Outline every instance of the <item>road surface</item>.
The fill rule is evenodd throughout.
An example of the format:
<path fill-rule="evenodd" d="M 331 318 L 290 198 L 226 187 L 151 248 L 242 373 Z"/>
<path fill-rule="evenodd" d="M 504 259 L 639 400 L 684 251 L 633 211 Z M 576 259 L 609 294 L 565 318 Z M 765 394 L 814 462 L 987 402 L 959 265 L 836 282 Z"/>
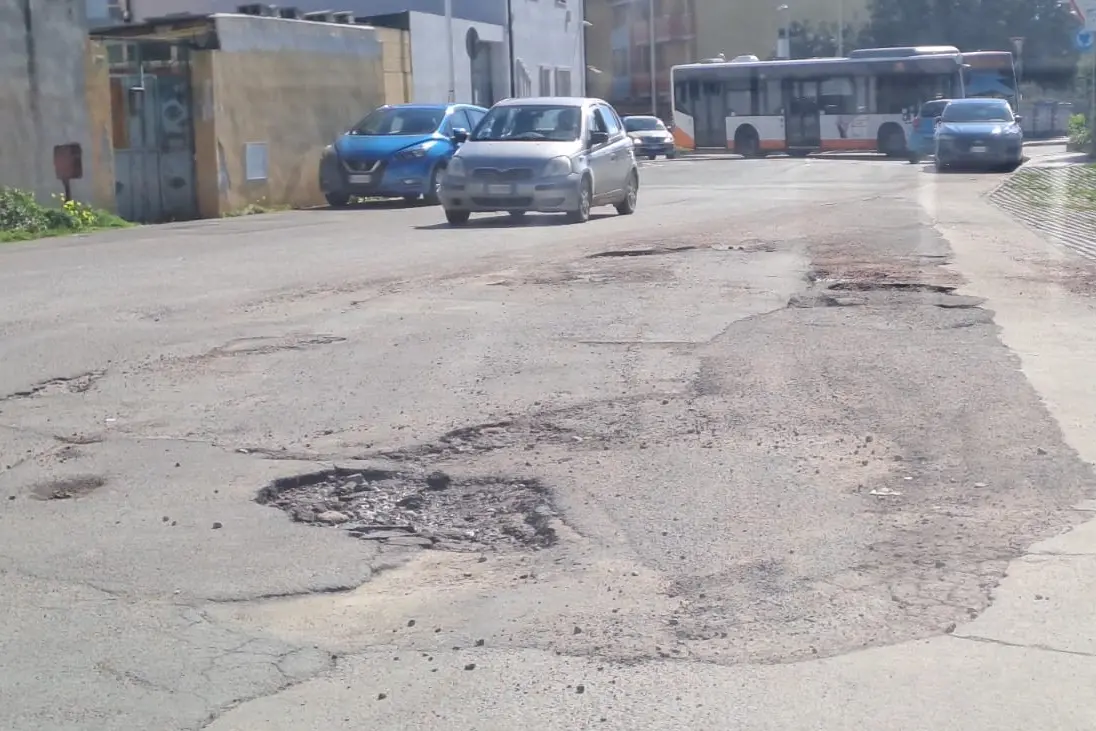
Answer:
<path fill-rule="evenodd" d="M 1096 678 L 1091 600 L 1096 532 L 1089 525 L 1095 452 L 1091 276 L 1085 264 L 1021 228 L 985 199 L 1002 175 L 935 174 L 927 167 L 856 157 L 847 159 L 685 160 L 645 165 L 638 213 L 626 218 L 606 209 L 582 227 L 533 216 L 523 225 L 483 216 L 464 229 L 446 228 L 436 207 L 369 206 L 182 224 L 0 249 L 0 643 L 0 728 L 18 731 L 397 729 L 852 729 L 885 725 L 892 729 L 1093 728 L 1096 715 L 1083 700 Z"/>

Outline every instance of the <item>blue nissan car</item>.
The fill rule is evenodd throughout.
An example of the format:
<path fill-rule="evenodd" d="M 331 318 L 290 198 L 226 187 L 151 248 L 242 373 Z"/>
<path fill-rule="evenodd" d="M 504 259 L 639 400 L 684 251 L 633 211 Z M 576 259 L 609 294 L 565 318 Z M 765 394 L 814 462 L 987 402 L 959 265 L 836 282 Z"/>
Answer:
<path fill-rule="evenodd" d="M 437 205 L 437 190 L 440 174 L 456 150 L 453 133 L 458 130 L 471 131 L 488 110 L 472 105 L 402 104 L 382 106 L 372 112 L 342 135 L 322 153 L 319 169 L 320 188 L 329 204 L 336 207 L 346 206 L 355 197 L 372 197 L 403 198 L 409 202 L 422 198 L 428 203 Z"/>
<path fill-rule="evenodd" d="M 1014 114 L 1007 100 L 993 98 L 969 98 L 949 101 L 935 124 L 935 167 L 940 172 L 954 165 L 974 165 L 986 167 L 1016 169 L 1023 161 L 1023 133 L 1019 123 L 1021 118 Z"/>

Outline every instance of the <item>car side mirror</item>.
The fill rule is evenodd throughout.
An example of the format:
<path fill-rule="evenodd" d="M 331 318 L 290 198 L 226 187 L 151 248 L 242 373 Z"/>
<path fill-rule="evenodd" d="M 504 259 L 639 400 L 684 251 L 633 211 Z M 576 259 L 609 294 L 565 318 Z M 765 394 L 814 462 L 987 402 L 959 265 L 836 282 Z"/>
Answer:
<path fill-rule="evenodd" d="M 1018 114 L 1013 116 L 1016 123 L 1020 123 L 1023 119 L 1023 116 Z"/>
<path fill-rule="evenodd" d="M 457 144 L 461 144 L 467 141 L 469 137 L 469 130 L 462 128 L 453 128 L 451 135 L 451 140 Z"/>
<path fill-rule="evenodd" d="M 943 121 L 941 117 L 937 117 L 934 122 L 934 126 L 938 127 L 939 126 L 943 123 Z"/>
<path fill-rule="evenodd" d="M 602 131 L 594 131 L 590 133 L 589 140 L 589 144 L 591 148 L 601 146 L 607 144 L 609 141 L 609 133 Z"/>

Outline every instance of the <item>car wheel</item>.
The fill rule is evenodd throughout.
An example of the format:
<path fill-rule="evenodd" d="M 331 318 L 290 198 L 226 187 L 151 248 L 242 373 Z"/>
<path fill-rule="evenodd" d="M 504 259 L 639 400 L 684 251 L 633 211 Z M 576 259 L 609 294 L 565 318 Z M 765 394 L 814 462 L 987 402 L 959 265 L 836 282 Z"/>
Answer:
<path fill-rule="evenodd" d="M 470 212 L 466 211 L 445 209 L 445 215 L 447 222 L 451 225 L 458 226 L 467 223 L 470 218 Z"/>
<path fill-rule="evenodd" d="M 431 173 L 428 185 L 427 190 L 423 197 L 424 201 L 427 205 L 437 205 L 440 201 L 439 197 L 440 175 L 442 168 L 440 165 L 434 168 Z"/>
<path fill-rule="evenodd" d="M 331 207 L 344 207 L 350 204 L 350 195 L 342 192 L 329 192 L 324 194 L 327 202 Z"/>
<path fill-rule="evenodd" d="M 657 159 L 657 155 L 653 154 L 651 154 L 647 156 L 648 158 L 648 160 L 655 160 Z"/>
<path fill-rule="evenodd" d="M 527 212 L 522 210 L 517 210 L 513 211 L 509 211 L 510 217 L 515 220 L 521 220 L 525 218 Z"/>
<path fill-rule="evenodd" d="M 638 195 L 638 177 L 634 169 L 629 175 L 628 179 L 625 186 L 625 192 L 623 200 L 615 206 L 619 215 L 629 215 L 635 212 Z"/>
<path fill-rule="evenodd" d="M 408 204 L 414 204 L 419 200 L 420 196 L 416 194 L 417 195 L 407 195 L 403 196 L 403 200 Z"/>
<path fill-rule="evenodd" d="M 911 153 L 908 157 L 910 164 L 919 164 L 921 161 L 921 155 L 916 153 Z"/>
<path fill-rule="evenodd" d="M 580 184 L 576 209 L 568 212 L 567 217 L 568 221 L 572 223 L 584 223 L 589 221 L 592 204 L 592 186 L 590 178 L 584 177 Z"/>
<path fill-rule="evenodd" d="M 677 155 L 676 156 L 676 152 L 671 152 L 666 154 L 666 158 L 669 159 L 675 159 Z"/>
<path fill-rule="evenodd" d="M 940 173 L 946 171 L 947 167 L 947 163 L 942 159 L 938 156 L 937 156 L 934 163 L 936 172 Z"/>

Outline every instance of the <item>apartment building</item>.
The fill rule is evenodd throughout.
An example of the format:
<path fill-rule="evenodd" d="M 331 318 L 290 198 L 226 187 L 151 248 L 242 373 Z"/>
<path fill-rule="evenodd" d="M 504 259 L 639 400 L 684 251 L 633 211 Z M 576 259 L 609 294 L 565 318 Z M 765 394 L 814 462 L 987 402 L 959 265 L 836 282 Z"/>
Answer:
<path fill-rule="evenodd" d="M 587 83 L 592 93 L 607 99 L 624 113 L 656 113 L 664 118 L 669 116 L 669 69 L 675 65 L 723 55 L 728 59 L 741 55 L 754 55 L 766 59 L 776 54 L 779 31 L 794 22 L 836 23 L 840 20 L 857 27 L 866 21 L 867 0 L 723 0 L 586 0 L 586 31 L 587 63 L 596 70 L 588 71 Z M 654 36 L 654 81 L 652 94 L 651 60 L 652 32 Z"/>

